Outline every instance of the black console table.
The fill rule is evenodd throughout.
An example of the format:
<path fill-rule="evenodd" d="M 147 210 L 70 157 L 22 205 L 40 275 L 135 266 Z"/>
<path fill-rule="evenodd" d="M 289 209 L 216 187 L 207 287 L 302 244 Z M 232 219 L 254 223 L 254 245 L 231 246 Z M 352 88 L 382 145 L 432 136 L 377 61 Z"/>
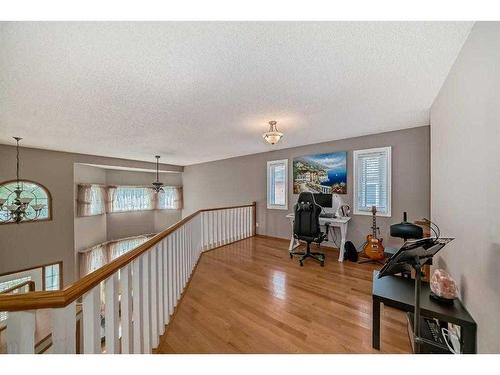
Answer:
<path fill-rule="evenodd" d="M 374 271 L 373 276 L 373 288 L 372 292 L 373 308 L 372 333 L 372 347 L 378 350 L 380 349 L 380 303 L 398 309 L 409 312 L 414 312 L 414 280 L 396 276 L 386 276 L 379 279 L 377 276 L 379 271 Z M 422 283 L 421 288 L 421 315 L 430 318 L 434 318 L 461 326 L 461 331 L 462 349 L 463 353 L 476 353 L 476 323 L 459 300 L 455 300 L 453 305 L 448 306 L 439 304 L 429 298 L 430 292 L 430 288 L 428 283 Z"/>

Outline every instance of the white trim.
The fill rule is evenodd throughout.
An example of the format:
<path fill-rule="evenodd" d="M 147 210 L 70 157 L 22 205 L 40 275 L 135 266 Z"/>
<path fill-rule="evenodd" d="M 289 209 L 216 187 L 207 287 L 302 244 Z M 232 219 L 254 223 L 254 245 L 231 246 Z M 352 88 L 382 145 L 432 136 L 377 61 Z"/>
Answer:
<path fill-rule="evenodd" d="M 288 210 L 288 159 L 283 159 L 279 160 L 269 161 L 267 163 L 267 182 L 266 180 L 267 188 L 266 198 L 267 204 L 267 209 L 273 209 Z M 276 205 L 270 204 L 270 198 L 269 200 L 270 191 L 269 187 L 270 177 L 270 167 L 275 164 L 285 165 L 285 205 Z"/>
<path fill-rule="evenodd" d="M 388 147 L 372 148 L 371 149 L 355 150 L 353 152 L 353 214 L 358 215 L 362 215 L 371 216 L 373 212 L 369 211 L 359 210 L 357 204 L 357 175 L 356 177 L 357 170 L 357 166 L 356 162 L 358 155 L 367 154 L 377 152 L 387 152 L 387 208 L 388 208 L 386 213 L 377 213 L 378 216 L 385 217 L 391 217 L 392 198 L 392 146 L 386 146 Z"/>

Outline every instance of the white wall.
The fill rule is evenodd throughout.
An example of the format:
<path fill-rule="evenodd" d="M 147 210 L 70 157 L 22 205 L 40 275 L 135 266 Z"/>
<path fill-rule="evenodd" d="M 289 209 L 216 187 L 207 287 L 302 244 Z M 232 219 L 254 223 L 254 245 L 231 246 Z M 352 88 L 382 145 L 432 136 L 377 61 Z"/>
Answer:
<path fill-rule="evenodd" d="M 440 227 L 443 235 L 457 237 L 452 243 L 442 250 L 437 265 L 446 268 L 459 283 L 462 299 L 478 325 L 478 351 L 484 353 L 500 353 L 500 149 L 499 142 L 500 120 L 500 22 L 478 22 L 474 26 L 431 109 L 431 217 Z"/>

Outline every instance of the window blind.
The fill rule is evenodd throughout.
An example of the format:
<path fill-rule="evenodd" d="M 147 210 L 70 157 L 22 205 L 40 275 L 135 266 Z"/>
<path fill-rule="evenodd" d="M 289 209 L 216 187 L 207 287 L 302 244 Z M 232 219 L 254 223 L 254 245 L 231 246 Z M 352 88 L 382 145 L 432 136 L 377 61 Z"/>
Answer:
<path fill-rule="evenodd" d="M 354 159 L 356 178 L 355 185 L 355 212 L 371 212 L 372 206 L 376 206 L 378 213 L 390 216 L 390 147 L 380 149 L 355 151 Z"/>
<path fill-rule="evenodd" d="M 287 209 L 287 174 L 288 160 L 281 160 L 277 161 L 268 162 L 267 169 L 268 178 L 267 185 L 267 207 L 272 208 Z"/>

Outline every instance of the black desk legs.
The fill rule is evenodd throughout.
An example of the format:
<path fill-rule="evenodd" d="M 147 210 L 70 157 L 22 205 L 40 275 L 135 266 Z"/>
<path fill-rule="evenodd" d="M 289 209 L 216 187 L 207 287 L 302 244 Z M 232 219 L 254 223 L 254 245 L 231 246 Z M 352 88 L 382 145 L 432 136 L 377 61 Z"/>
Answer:
<path fill-rule="evenodd" d="M 377 298 L 373 297 L 372 298 L 373 302 L 372 315 L 372 347 L 375 349 L 380 350 L 380 302 Z"/>
<path fill-rule="evenodd" d="M 462 326 L 461 332 L 462 338 L 462 352 L 465 354 L 475 354 L 476 352 L 476 327 L 474 326 Z"/>

